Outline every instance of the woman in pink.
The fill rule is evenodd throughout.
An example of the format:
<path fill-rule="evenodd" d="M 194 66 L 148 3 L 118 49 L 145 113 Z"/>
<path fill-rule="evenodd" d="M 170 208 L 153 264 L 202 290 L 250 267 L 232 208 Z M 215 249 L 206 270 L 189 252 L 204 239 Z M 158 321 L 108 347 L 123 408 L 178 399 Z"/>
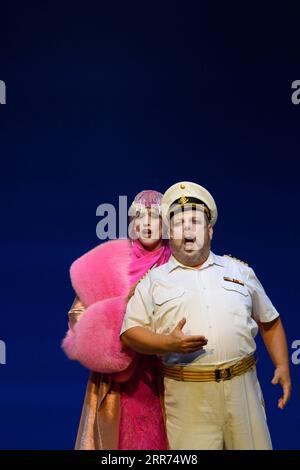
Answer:
<path fill-rule="evenodd" d="M 157 357 L 140 355 L 124 348 L 120 342 L 119 335 L 126 308 L 128 294 L 139 280 L 152 267 L 161 265 L 168 261 L 170 253 L 167 241 L 162 239 L 162 218 L 160 212 L 162 193 L 150 190 L 139 193 L 132 204 L 133 216 L 131 222 L 131 240 L 114 240 L 103 243 L 82 256 L 73 263 L 70 270 L 72 285 L 77 295 L 69 313 L 69 329 L 62 345 L 63 349 L 70 359 L 77 360 L 91 371 L 87 387 L 75 448 L 80 449 L 161 450 L 168 449 L 162 409 Z"/>

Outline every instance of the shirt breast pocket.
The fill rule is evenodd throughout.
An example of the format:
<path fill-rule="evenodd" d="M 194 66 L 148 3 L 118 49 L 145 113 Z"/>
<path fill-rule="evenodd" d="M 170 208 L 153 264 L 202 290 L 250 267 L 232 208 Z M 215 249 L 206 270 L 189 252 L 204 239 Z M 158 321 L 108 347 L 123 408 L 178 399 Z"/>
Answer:
<path fill-rule="evenodd" d="M 251 297 L 247 288 L 245 285 L 240 284 L 230 281 L 222 280 L 222 289 L 224 296 L 224 300 L 223 304 L 226 312 L 232 318 L 235 323 L 245 327 L 248 321 L 248 318 L 251 314 L 252 302 Z"/>
<path fill-rule="evenodd" d="M 185 292 L 184 288 L 180 287 L 176 287 L 170 286 L 171 287 L 163 286 L 164 287 L 158 286 L 157 285 L 153 292 L 153 298 L 156 305 L 161 306 L 167 303 L 168 302 L 178 299 L 183 296 L 184 292 Z"/>
<path fill-rule="evenodd" d="M 226 291 L 230 291 L 237 294 L 237 295 L 241 294 L 241 295 L 246 297 L 249 296 L 249 293 L 247 289 L 244 285 L 235 282 L 222 280 L 222 286 L 225 290 Z"/>
<path fill-rule="evenodd" d="M 154 324 L 156 333 L 165 334 L 169 334 L 175 327 L 177 323 L 182 317 L 182 311 L 184 304 L 184 297 L 185 289 L 180 286 L 170 286 L 165 284 L 163 285 L 156 285 L 153 291 L 153 298 L 155 307 L 154 314 Z"/>

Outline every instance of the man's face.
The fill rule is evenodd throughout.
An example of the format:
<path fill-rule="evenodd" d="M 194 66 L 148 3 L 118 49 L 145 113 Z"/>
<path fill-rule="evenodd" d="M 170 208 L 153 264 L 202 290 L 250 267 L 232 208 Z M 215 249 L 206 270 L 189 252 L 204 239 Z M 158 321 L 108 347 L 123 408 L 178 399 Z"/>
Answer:
<path fill-rule="evenodd" d="M 177 213 L 170 219 L 170 243 L 173 254 L 178 261 L 187 266 L 196 266 L 200 264 L 206 254 L 208 255 L 210 248 L 210 244 L 213 234 L 212 226 L 208 222 L 206 216 L 202 208 L 187 208 L 182 212 Z"/>

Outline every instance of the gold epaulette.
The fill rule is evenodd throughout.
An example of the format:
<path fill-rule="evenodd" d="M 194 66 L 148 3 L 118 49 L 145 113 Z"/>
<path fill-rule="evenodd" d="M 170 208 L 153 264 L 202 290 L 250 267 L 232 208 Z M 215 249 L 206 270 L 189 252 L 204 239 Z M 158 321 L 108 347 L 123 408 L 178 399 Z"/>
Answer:
<path fill-rule="evenodd" d="M 230 257 L 230 258 L 235 260 L 241 263 L 242 264 L 247 265 L 245 266 L 249 266 L 249 265 L 248 263 L 237 258 L 232 256 L 233 255 L 229 254 L 227 255 L 223 255 L 226 257 Z"/>

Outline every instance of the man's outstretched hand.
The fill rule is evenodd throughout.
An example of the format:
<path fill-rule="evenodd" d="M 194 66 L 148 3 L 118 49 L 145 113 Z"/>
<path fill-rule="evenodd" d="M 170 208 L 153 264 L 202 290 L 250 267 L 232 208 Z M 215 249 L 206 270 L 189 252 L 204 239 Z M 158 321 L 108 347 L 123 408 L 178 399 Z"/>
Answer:
<path fill-rule="evenodd" d="M 181 353 L 185 354 L 186 353 L 191 353 L 203 348 L 207 344 L 208 340 L 204 336 L 196 335 L 191 336 L 187 336 L 181 331 L 186 323 L 186 319 L 184 318 L 180 320 L 172 332 L 168 335 L 169 345 L 168 349 L 172 352 Z"/>

